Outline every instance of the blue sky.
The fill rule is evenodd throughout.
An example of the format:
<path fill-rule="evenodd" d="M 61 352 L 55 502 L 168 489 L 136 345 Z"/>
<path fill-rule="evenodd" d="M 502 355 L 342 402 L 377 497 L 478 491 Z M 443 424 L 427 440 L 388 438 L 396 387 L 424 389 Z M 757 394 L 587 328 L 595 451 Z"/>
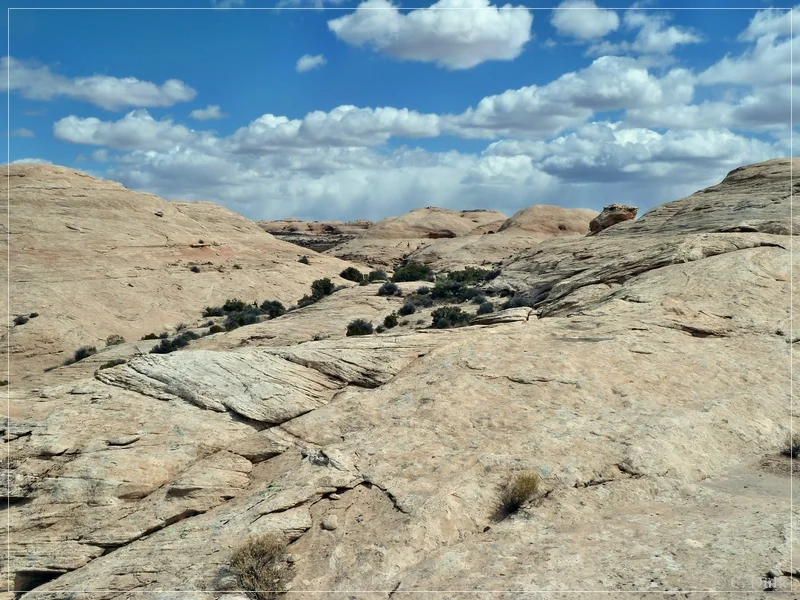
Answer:
<path fill-rule="evenodd" d="M 28 10 L 24 7 L 61 8 L 64 1 L 20 2 L 10 13 L 10 53 L 3 59 L 0 83 L 10 82 L 10 161 L 40 160 L 68 166 L 170 199 L 211 200 L 251 218 L 379 219 L 423 206 L 497 209 L 509 214 L 535 203 L 599 209 L 613 201 L 638 205 L 640 212 L 713 184 L 740 165 L 790 154 L 790 85 L 792 24 L 800 32 L 800 12 L 788 3 L 734 0 L 704 3 L 702 7 L 744 10 L 678 10 L 700 6 L 695 2 L 595 3 L 591 0 L 494 4 L 487 0 L 441 0 L 437 4 L 290 0 L 270 4 L 257 0 L 168 0 L 160 6 L 214 10 Z M 116 1 L 102 6 L 142 8 L 143 1 Z M 99 6 L 74 0 L 70 7 Z M 284 10 L 249 10 L 270 5 Z"/>

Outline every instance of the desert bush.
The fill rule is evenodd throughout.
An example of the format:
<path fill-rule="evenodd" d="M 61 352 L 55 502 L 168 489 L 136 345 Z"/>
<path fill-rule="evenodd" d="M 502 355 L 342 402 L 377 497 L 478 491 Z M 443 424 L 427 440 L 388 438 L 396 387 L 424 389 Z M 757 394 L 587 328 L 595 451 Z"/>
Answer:
<path fill-rule="evenodd" d="M 374 333 L 373 324 L 363 319 L 357 319 L 348 324 L 346 335 L 349 336 L 369 335 Z"/>
<path fill-rule="evenodd" d="M 456 327 L 467 324 L 469 319 L 469 315 L 463 312 L 459 307 L 449 306 L 444 306 L 433 311 L 432 316 L 432 322 L 431 326 L 435 328 L 449 328 Z"/>
<path fill-rule="evenodd" d="M 228 331 L 231 331 L 240 327 L 260 322 L 260 309 L 250 306 L 242 310 L 228 314 L 222 326 Z"/>
<path fill-rule="evenodd" d="M 397 312 L 401 316 L 407 316 L 416 312 L 416 307 L 414 304 L 407 300 L 400 308 Z"/>
<path fill-rule="evenodd" d="M 225 310 L 221 307 L 206 307 L 201 315 L 204 317 L 217 317 L 225 315 Z"/>
<path fill-rule="evenodd" d="M 176 326 L 176 331 L 179 332 L 180 332 L 184 330 L 188 327 L 186 323 L 185 323 L 182 322 L 177 325 Z"/>
<path fill-rule="evenodd" d="M 15 317 L 13 321 L 14 325 L 22 325 L 28 322 L 29 321 L 29 317 L 21 315 L 20 315 L 16 317 Z"/>
<path fill-rule="evenodd" d="M 319 300 L 319 298 L 307 295 L 304 295 L 297 303 L 297 308 L 302 308 L 309 305 L 313 304 Z"/>
<path fill-rule="evenodd" d="M 285 314 L 286 310 L 284 306 L 280 301 L 274 300 L 268 301 L 263 302 L 260 307 L 261 311 L 266 314 L 272 319 Z"/>
<path fill-rule="evenodd" d="M 101 370 L 124 364 L 127 362 L 125 359 L 113 359 L 102 364 L 98 369 Z"/>
<path fill-rule="evenodd" d="M 382 284 L 377 293 L 378 296 L 401 296 L 402 294 L 401 290 L 395 283 L 387 280 L 384 284 Z"/>
<path fill-rule="evenodd" d="M 539 494 L 541 483 L 541 479 L 539 475 L 533 472 L 523 472 L 510 479 L 502 491 L 498 500 L 494 516 L 496 520 L 501 520 L 518 511 L 525 503 L 534 498 Z"/>
<path fill-rule="evenodd" d="M 371 271 L 368 275 L 368 279 L 370 282 L 377 281 L 384 281 L 389 279 L 385 271 L 381 269 Z"/>
<path fill-rule="evenodd" d="M 9 381 L 7 380 L 0 380 L 0 387 L 8 386 L 9 385 Z"/>
<path fill-rule="evenodd" d="M 210 327 L 208 331 L 208 334 L 214 334 L 218 333 L 223 332 L 225 331 L 224 327 L 215 324 Z"/>
<path fill-rule="evenodd" d="M 500 270 L 489 270 L 473 267 L 468 267 L 462 270 L 452 271 L 448 273 L 447 278 L 453 281 L 457 281 L 466 284 L 473 284 L 494 279 L 500 275 Z"/>
<path fill-rule="evenodd" d="M 275 534 L 268 533 L 252 537 L 235 549 L 230 558 L 229 567 L 230 572 L 236 576 L 239 585 L 249 596 L 258 600 L 272 600 L 278 598 L 286 589 L 287 585 L 291 578 L 291 571 L 287 559 L 287 544 Z"/>
<path fill-rule="evenodd" d="M 125 343 L 125 340 L 123 336 L 116 334 L 112 334 L 107 337 L 106 342 L 106 347 L 118 345 Z"/>
<path fill-rule="evenodd" d="M 426 295 L 430 293 L 430 287 L 426 286 L 421 286 L 416 290 L 416 294 L 422 296 Z"/>
<path fill-rule="evenodd" d="M 180 349 L 188 345 L 190 341 L 198 339 L 198 335 L 190 331 L 186 331 L 171 339 L 162 339 L 158 345 L 151 349 L 150 353 L 159 354 L 166 354 Z"/>
<path fill-rule="evenodd" d="M 88 357 L 97 353 L 96 347 L 92 346 L 83 346 L 76 350 L 72 358 L 67 360 L 62 364 L 69 365 L 82 360 Z"/>
<path fill-rule="evenodd" d="M 193 266 L 189 269 L 194 273 L 200 273 L 200 269 L 199 267 L 195 265 L 196 266 Z"/>
<path fill-rule="evenodd" d="M 396 268 L 392 277 L 392 281 L 396 282 L 415 281 L 433 281 L 433 271 L 429 266 L 420 263 L 412 262 L 406 265 L 401 265 Z"/>
<path fill-rule="evenodd" d="M 800 458 L 800 434 L 797 433 L 788 435 L 783 449 L 781 453 L 785 456 L 790 457 L 794 459 Z"/>
<path fill-rule="evenodd" d="M 491 302 L 482 302 L 477 310 L 477 314 L 481 315 L 485 314 L 494 313 L 494 307 Z"/>
<path fill-rule="evenodd" d="M 483 296 L 483 292 L 479 289 L 474 287 L 470 287 L 459 281 L 446 277 L 437 281 L 433 288 L 430 291 L 430 297 L 436 300 L 452 302 L 461 302 L 473 299 L 479 296 Z"/>
<path fill-rule="evenodd" d="M 39 313 L 35 312 L 33 312 L 28 315 L 28 317 L 31 319 L 35 318 L 39 316 Z"/>
<path fill-rule="evenodd" d="M 251 306 L 253 306 L 239 299 L 229 299 L 222 305 L 222 310 L 226 313 L 230 313 L 242 311 Z M 209 315 L 212 316 L 222 316 L 220 315 Z"/>
<path fill-rule="evenodd" d="M 390 329 L 396 327 L 398 324 L 398 317 L 397 313 L 393 312 L 385 317 L 383 324 L 385 328 Z"/>
<path fill-rule="evenodd" d="M 324 278 L 313 281 L 311 285 L 312 297 L 320 299 L 333 293 L 335 288 L 335 286 L 329 278 Z"/>
<path fill-rule="evenodd" d="M 307 256 L 303 255 L 299 260 L 298 258 L 298 262 L 309 266 L 310 262 Z"/>
<path fill-rule="evenodd" d="M 159 339 L 158 335 L 154 333 L 150 333 L 141 337 L 140 340 L 144 341 L 145 340 L 152 340 Z"/>
<path fill-rule="evenodd" d="M 386 331 L 386 328 L 382 325 L 380 325 L 375 329 L 375 333 L 379 333 L 378 334 L 382 333 Z"/>
<path fill-rule="evenodd" d="M 533 308 L 537 300 L 528 294 L 523 293 L 521 294 L 516 294 L 507 299 L 502 305 L 503 309 L 522 307 L 528 307 Z"/>
<path fill-rule="evenodd" d="M 353 267 L 349 267 L 340 272 L 339 276 L 344 279 L 358 283 L 362 282 L 364 276 L 357 268 Z"/>
<path fill-rule="evenodd" d="M 476 304 L 480 305 L 486 302 L 487 301 L 486 296 L 482 294 L 479 294 L 471 298 L 471 301 Z"/>

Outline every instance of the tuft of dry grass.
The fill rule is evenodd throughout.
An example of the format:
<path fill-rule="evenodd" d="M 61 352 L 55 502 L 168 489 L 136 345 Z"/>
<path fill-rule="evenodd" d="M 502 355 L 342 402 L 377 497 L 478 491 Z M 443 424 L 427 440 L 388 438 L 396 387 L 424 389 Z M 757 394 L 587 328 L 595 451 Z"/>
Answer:
<path fill-rule="evenodd" d="M 539 494 L 541 483 L 541 478 L 536 472 L 528 471 L 519 474 L 512 478 L 503 489 L 497 504 L 494 516 L 495 520 L 499 521 L 504 519 L 518 511 L 525 503 L 534 498 Z"/>
<path fill-rule="evenodd" d="M 291 577 L 287 561 L 287 543 L 279 536 L 272 533 L 267 533 L 249 538 L 233 552 L 230 561 L 229 569 L 237 578 L 242 590 L 247 592 L 249 596 L 258 600 L 272 600 L 280 597 L 286 590 L 286 586 Z"/>
<path fill-rule="evenodd" d="M 794 433 L 793 435 L 789 435 L 786 440 L 785 445 L 781 452 L 782 455 L 796 459 L 800 458 L 800 433 Z"/>

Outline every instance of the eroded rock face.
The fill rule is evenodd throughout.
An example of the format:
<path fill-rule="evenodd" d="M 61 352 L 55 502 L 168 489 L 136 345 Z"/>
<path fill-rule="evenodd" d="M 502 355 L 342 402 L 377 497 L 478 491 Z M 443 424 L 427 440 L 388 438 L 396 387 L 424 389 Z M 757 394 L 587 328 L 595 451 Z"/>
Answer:
<path fill-rule="evenodd" d="M 760 468 L 765 456 L 775 460 L 798 411 L 790 403 L 794 303 L 790 273 L 800 265 L 790 251 L 793 238 L 764 223 L 790 225 L 788 162 L 771 162 L 735 171 L 724 183 L 591 237 L 578 236 L 547 240 L 506 262 L 496 288 L 543 296 L 537 309 L 515 308 L 476 318 L 470 326 L 447 330 L 415 329 L 408 323 L 379 335 L 345 337 L 346 322 L 360 316 L 377 324 L 403 300 L 376 296 L 375 286 L 353 287 L 274 320 L 207 337 L 174 354 L 134 356 L 131 343 L 113 347 L 130 362 L 106 369 L 80 364 L 50 372 L 36 386 L 12 385 L 5 436 L 11 459 L 11 475 L 0 479 L 11 497 L 8 568 L 27 598 L 109 598 L 172 593 L 210 600 L 237 586 L 226 569 L 232 550 L 250 535 L 273 531 L 291 541 L 293 593 L 318 597 L 384 598 L 406 592 L 469 590 L 509 599 L 533 590 L 588 590 L 586 598 L 662 590 L 731 590 L 735 596 L 761 589 L 761 577 L 772 571 L 776 589 L 787 592 L 796 578 L 799 536 L 791 529 L 790 474 Z M 541 474 L 544 495 L 501 523 L 492 520 L 501 487 L 523 469 Z M 692 214 L 695 226 L 684 232 L 673 223 Z M 721 230 L 743 220 L 758 231 Z M 417 284 L 401 285 L 407 295 Z"/>
<path fill-rule="evenodd" d="M 595 234 L 621 222 L 635 219 L 639 207 L 616 204 L 612 204 L 605 207 L 601 213 L 589 222 L 590 234 Z"/>

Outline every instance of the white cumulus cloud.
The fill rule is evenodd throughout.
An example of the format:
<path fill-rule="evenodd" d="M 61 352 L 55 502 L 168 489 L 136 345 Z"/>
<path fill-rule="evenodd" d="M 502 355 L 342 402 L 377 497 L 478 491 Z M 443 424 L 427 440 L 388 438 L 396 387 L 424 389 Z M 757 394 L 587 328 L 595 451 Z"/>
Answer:
<path fill-rule="evenodd" d="M 10 85 L 10 90 L 17 91 L 26 99 L 39 100 L 51 100 L 58 97 L 64 97 L 86 102 L 107 110 L 117 110 L 127 107 L 164 107 L 191 100 L 195 97 L 196 91 L 178 79 L 169 80 L 160 85 L 131 77 L 121 78 L 99 75 L 84 77 L 69 78 L 51 72 L 49 67 L 37 65 L 29 61 L 22 61 L 9 57 L 3 57 L 0 61 L 0 91 L 6 91 Z"/>
<path fill-rule="evenodd" d="M 605 36 L 619 27 L 620 21 L 616 13 L 612 10 L 598 8 L 593 0 L 565 0 L 552 12 L 551 23 L 561 35 L 574 37 L 583 40 L 589 40 Z"/>
<path fill-rule="evenodd" d="M 227 117 L 227 115 L 222 112 L 219 105 L 210 105 L 203 109 L 195 109 L 189 114 L 190 118 L 202 121 L 220 119 Z"/>
<path fill-rule="evenodd" d="M 420 8 L 403 15 L 389 0 L 365 0 L 353 13 L 328 21 L 329 29 L 340 39 L 354 46 L 368 45 L 375 50 L 399 59 L 434 63 L 451 70 L 468 69 L 490 60 L 511 60 L 519 56 L 531 36 L 532 14 L 527 10 L 513 9 L 509 4 L 500 8 L 490 5 L 488 0 L 440 0 L 428 8 Z"/>
<path fill-rule="evenodd" d="M 324 66 L 328 62 L 322 54 L 318 55 L 304 55 L 296 62 L 296 71 L 300 73 Z"/>

